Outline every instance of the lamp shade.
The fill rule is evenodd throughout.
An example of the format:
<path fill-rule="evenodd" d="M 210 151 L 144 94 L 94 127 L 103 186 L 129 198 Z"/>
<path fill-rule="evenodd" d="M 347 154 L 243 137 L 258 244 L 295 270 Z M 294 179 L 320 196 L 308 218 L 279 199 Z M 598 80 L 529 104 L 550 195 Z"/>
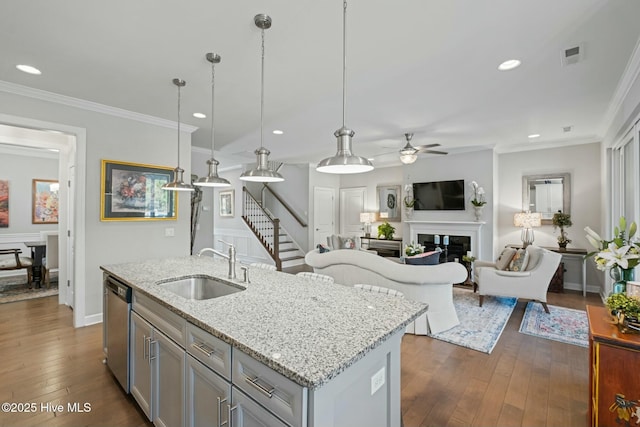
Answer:
<path fill-rule="evenodd" d="M 514 215 L 514 226 L 524 228 L 532 228 L 541 226 L 541 214 L 537 212 L 519 212 Z"/>
<path fill-rule="evenodd" d="M 371 213 L 365 212 L 364 213 L 360 213 L 360 222 L 363 223 L 371 223 L 375 221 L 375 213 Z"/>

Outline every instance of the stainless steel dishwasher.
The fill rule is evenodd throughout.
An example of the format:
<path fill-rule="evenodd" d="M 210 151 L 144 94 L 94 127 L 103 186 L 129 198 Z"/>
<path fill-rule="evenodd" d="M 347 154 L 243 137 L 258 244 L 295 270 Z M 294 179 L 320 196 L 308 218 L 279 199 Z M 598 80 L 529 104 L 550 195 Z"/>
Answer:
<path fill-rule="evenodd" d="M 130 316 L 132 296 L 132 291 L 130 287 L 118 281 L 112 277 L 107 276 L 104 283 L 105 289 L 105 299 L 106 305 L 105 309 L 106 317 L 105 326 L 107 361 L 107 365 L 110 369 L 125 391 L 129 394 L 129 350 Z"/>

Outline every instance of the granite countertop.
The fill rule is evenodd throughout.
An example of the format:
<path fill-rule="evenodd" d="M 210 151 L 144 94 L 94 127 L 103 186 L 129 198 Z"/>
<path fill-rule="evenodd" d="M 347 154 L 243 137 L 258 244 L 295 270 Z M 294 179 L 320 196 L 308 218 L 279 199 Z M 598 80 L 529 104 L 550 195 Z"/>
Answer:
<path fill-rule="evenodd" d="M 428 305 L 410 300 L 362 291 L 349 286 L 316 282 L 290 274 L 249 267 L 250 284 L 241 281 L 242 273 L 237 265 L 239 279 L 231 281 L 247 290 L 222 297 L 205 300 L 187 300 L 163 288 L 159 283 L 192 275 L 212 276 L 227 282 L 228 264 L 226 260 L 208 256 L 198 257 L 192 256 L 101 266 L 101 269 L 118 278 L 196 325 L 251 356 L 302 386 L 316 389 L 337 375 L 426 311 Z"/>

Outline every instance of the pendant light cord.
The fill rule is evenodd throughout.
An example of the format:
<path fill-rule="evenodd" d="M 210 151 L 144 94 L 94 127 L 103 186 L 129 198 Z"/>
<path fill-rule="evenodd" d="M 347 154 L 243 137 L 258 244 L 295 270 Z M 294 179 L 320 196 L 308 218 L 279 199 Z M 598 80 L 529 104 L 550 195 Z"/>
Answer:
<path fill-rule="evenodd" d="M 214 117 L 214 102 L 215 80 L 215 64 L 212 60 L 212 69 L 211 88 L 212 92 L 211 113 L 211 127 L 212 131 L 211 140 L 212 151 L 211 155 L 212 159 L 215 157 L 214 152 L 214 140 L 215 136 Z"/>
<path fill-rule="evenodd" d="M 178 123 L 177 127 L 178 131 L 177 158 L 177 168 L 180 168 L 180 139 L 181 131 L 180 126 L 181 94 L 181 87 L 180 83 L 177 84 L 178 88 Z"/>
<path fill-rule="evenodd" d="M 265 52 L 265 30 L 263 27 L 261 30 L 262 39 L 261 48 L 261 109 L 260 122 L 261 150 L 263 147 L 263 126 L 264 94 L 264 74 Z"/>
<path fill-rule="evenodd" d="M 347 6 L 347 2 L 348 1 L 344 0 L 343 5 L 343 121 L 342 126 L 344 129 L 346 122 L 346 20 Z"/>

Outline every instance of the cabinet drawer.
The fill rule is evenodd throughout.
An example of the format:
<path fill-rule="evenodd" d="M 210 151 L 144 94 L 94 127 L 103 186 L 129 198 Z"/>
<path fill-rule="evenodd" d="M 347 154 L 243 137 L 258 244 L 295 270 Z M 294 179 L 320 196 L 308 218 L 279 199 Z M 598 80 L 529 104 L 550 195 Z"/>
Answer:
<path fill-rule="evenodd" d="M 288 423 L 294 426 L 306 426 L 306 407 L 308 390 L 242 352 L 233 348 L 233 384 L 266 408 Z"/>
<path fill-rule="evenodd" d="M 288 425 L 273 415 L 248 397 L 234 386 L 232 394 L 232 405 L 235 409 L 231 413 L 232 421 L 230 425 L 277 427 L 289 427 Z"/>
<path fill-rule="evenodd" d="M 177 314 L 146 296 L 134 290 L 133 295 L 133 310 L 139 314 L 154 326 L 181 346 L 185 348 L 186 320 Z"/>
<path fill-rule="evenodd" d="M 186 346 L 187 352 L 220 375 L 230 381 L 231 379 L 231 346 L 191 323 L 187 323 L 187 329 Z"/>

